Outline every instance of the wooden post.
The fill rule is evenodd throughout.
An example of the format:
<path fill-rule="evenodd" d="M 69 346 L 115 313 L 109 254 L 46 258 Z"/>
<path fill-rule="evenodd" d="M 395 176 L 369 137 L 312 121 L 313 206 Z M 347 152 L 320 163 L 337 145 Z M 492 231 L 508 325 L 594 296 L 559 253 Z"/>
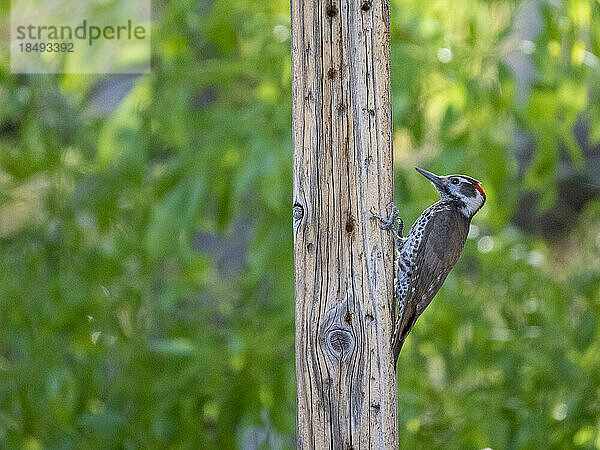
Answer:
<path fill-rule="evenodd" d="M 294 191 L 294 235 L 296 318 L 297 442 L 298 449 L 398 449 L 397 383 L 390 341 L 395 313 L 393 293 L 393 247 L 391 235 L 380 229 L 368 210 L 382 212 L 393 196 L 390 83 L 389 0 L 291 0 L 293 84 Z"/>

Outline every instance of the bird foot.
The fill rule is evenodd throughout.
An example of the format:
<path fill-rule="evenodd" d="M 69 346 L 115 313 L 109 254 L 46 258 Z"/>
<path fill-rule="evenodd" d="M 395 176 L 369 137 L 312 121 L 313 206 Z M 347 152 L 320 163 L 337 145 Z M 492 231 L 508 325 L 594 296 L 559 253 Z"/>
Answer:
<path fill-rule="evenodd" d="M 378 226 L 384 230 L 389 230 L 392 234 L 396 247 L 399 248 L 403 238 L 402 236 L 404 223 L 402 219 L 397 216 L 399 216 L 399 212 L 397 208 L 393 202 L 389 202 L 385 207 L 391 205 L 391 213 L 389 218 L 383 217 L 373 212 L 373 210 L 370 210 L 371 214 L 378 219 L 382 223 Z M 394 224 L 398 221 L 398 227 Z"/>

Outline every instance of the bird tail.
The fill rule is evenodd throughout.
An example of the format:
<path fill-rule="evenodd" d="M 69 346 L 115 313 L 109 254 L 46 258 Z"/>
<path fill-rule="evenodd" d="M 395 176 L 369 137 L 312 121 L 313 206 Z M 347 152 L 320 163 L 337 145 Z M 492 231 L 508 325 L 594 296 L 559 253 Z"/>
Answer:
<path fill-rule="evenodd" d="M 393 338 L 392 343 L 393 354 L 395 367 L 396 367 L 400 352 L 406 339 L 413 327 L 416 321 L 419 316 L 413 308 L 402 311 L 402 315 L 399 320 L 396 331 Z"/>
<path fill-rule="evenodd" d="M 405 339 L 403 338 L 404 339 L 399 339 L 395 342 L 393 344 L 393 354 L 394 360 L 393 358 L 394 363 L 394 367 L 397 367 L 397 364 L 399 356 L 401 350 Z"/>

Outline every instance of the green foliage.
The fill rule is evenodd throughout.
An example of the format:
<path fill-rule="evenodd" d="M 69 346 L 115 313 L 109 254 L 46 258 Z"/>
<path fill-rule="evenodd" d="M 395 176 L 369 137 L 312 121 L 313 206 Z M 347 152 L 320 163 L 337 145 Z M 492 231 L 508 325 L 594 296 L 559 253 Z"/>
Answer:
<path fill-rule="evenodd" d="M 103 98 L 95 75 L 11 75 L 8 54 L 0 55 L 0 404 L 0 448 L 249 448 L 257 441 L 265 448 L 294 447 L 295 406 L 291 190 L 291 80 L 288 2 L 267 2 L 174 0 L 156 2 L 152 73 L 141 77 L 113 111 L 97 114 L 93 106 Z M 528 40 L 515 40 L 511 30 L 524 5 L 514 1 L 429 2 L 394 0 L 392 7 L 392 76 L 397 202 L 408 225 L 436 195 L 411 167 L 416 164 L 440 173 L 463 172 L 482 180 L 489 198 L 460 261 L 437 298 L 417 324 L 402 353 L 399 367 L 400 431 L 403 448 L 600 448 L 598 321 L 600 317 L 600 204 L 589 204 L 573 231 L 561 241 L 546 243 L 509 225 L 522 192 L 528 188 L 540 194 L 542 210 L 554 204 L 564 152 L 575 170 L 585 165 L 572 127 L 583 115 L 589 122 L 591 144 L 600 142 L 600 89 L 596 55 L 600 55 L 600 2 L 577 0 L 541 7 L 539 33 Z M 506 56 L 525 49 L 538 75 L 524 96 Z M 537 144 L 526 169 L 520 168 L 514 142 L 517 129 L 531 134 Z"/>

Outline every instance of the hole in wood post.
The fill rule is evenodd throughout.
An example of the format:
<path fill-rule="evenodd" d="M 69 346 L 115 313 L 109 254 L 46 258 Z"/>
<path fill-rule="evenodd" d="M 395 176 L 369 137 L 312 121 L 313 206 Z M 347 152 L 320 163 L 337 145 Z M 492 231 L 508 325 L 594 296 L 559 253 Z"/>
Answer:
<path fill-rule="evenodd" d="M 333 79 L 335 78 L 337 73 L 336 69 L 332 68 L 330 68 L 327 73 L 328 79 Z"/>
<path fill-rule="evenodd" d="M 352 321 L 352 316 L 350 312 L 346 312 L 344 319 L 344 320 L 347 324 L 351 325 Z"/>
<path fill-rule="evenodd" d="M 330 3 L 327 7 L 326 11 L 327 15 L 327 16 L 331 18 L 336 16 L 338 12 L 338 9 L 335 3 Z"/>
<path fill-rule="evenodd" d="M 372 5 L 371 1 L 367 0 L 362 3 L 361 8 L 364 11 L 368 11 L 371 9 Z"/>
<path fill-rule="evenodd" d="M 349 215 L 349 216 L 346 222 L 345 228 L 348 233 L 352 233 L 353 229 L 354 231 L 355 221 L 352 215 Z"/>

